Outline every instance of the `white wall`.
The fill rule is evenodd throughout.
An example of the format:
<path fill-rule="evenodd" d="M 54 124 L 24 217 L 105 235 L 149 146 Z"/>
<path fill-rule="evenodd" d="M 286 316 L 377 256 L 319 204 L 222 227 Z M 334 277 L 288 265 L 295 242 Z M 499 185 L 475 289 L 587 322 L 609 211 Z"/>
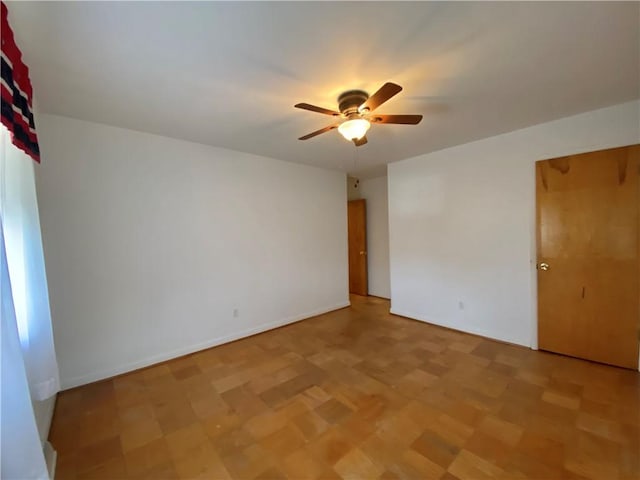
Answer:
<path fill-rule="evenodd" d="M 405 316 L 522 345 L 537 347 L 536 319 L 535 257 L 535 160 L 640 143 L 640 102 L 635 101 L 558 120 L 391 164 L 388 168 L 389 186 L 390 252 L 392 312 Z"/>
<path fill-rule="evenodd" d="M 361 198 L 360 185 L 360 181 L 357 177 L 348 176 L 346 177 L 347 187 L 347 198 L 349 201 L 356 200 Z"/>
<path fill-rule="evenodd" d="M 360 182 L 360 196 L 366 200 L 367 218 L 367 241 L 368 263 L 368 278 L 369 294 L 390 299 L 389 244 L 388 206 L 387 185 L 387 176 L 369 179 L 365 179 Z"/>
<path fill-rule="evenodd" d="M 52 115 L 40 115 L 37 124 L 43 159 L 36 176 L 55 337 L 63 386 L 68 388 L 348 305 L 345 174 Z"/>

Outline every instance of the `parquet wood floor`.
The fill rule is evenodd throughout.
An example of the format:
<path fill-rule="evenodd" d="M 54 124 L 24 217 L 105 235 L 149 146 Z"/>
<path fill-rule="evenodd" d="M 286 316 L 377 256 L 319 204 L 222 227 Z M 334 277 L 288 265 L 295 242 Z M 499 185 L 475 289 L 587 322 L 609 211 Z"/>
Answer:
<path fill-rule="evenodd" d="M 49 439 L 59 453 L 56 479 L 171 479 L 175 478 L 246 479 L 516 479 L 640 479 L 640 377 L 639 373 L 500 343 L 388 314 L 388 301 L 354 296 L 351 307 L 94 384 L 60 393 Z"/>

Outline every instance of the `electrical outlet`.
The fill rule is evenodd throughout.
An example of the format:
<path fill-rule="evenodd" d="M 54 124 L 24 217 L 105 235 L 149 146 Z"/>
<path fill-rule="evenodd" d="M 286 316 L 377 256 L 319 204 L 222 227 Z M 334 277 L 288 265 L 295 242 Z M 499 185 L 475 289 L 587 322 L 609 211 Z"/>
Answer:
<path fill-rule="evenodd" d="M 458 301 L 458 307 L 460 310 L 464 310 L 465 306 L 463 301 Z"/>
<path fill-rule="evenodd" d="M 239 310 L 236 308 L 234 308 L 233 311 L 233 317 L 236 318 L 239 316 Z"/>

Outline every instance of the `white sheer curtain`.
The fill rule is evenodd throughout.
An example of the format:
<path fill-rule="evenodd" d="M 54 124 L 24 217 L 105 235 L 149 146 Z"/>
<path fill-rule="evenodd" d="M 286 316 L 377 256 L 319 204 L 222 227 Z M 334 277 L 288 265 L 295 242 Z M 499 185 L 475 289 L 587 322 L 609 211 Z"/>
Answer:
<path fill-rule="evenodd" d="M 9 132 L 2 126 L 0 130 L 0 209 L 2 228 L 2 398 L 2 478 L 47 478 L 46 469 L 42 472 L 40 463 L 44 464 L 43 447 L 37 428 L 34 409 L 41 402 L 51 398 L 59 389 L 59 377 L 54 347 L 47 285 L 36 196 L 33 160 L 12 144 Z M 16 331 L 19 348 L 17 354 L 12 341 Z M 35 438 L 31 438 L 31 425 L 36 424 Z M 15 451 L 17 438 L 21 447 Z"/>
<path fill-rule="evenodd" d="M 48 479 L 48 473 L 32 406 L 16 321 L 5 251 L 4 235 L 0 223 L 1 245 L 1 267 L 0 288 L 2 300 L 1 321 L 1 362 L 2 388 L 0 398 L 1 403 L 0 412 L 2 416 L 1 433 L 1 465 L 0 476 L 4 479 Z"/>

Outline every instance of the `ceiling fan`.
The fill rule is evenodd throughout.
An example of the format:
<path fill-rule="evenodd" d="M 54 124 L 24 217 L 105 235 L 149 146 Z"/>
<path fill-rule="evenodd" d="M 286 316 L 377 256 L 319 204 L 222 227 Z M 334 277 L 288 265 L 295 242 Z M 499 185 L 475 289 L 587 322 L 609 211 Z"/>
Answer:
<path fill-rule="evenodd" d="M 401 91 L 402 87 L 396 84 L 387 82 L 378 91 L 371 96 L 361 90 L 352 90 L 342 93 L 338 98 L 338 111 L 331 110 L 304 103 L 295 104 L 295 108 L 299 108 L 343 119 L 342 121 L 313 132 L 299 138 L 299 140 L 306 140 L 326 132 L 337 128 L 343 137 L 357 146 L 367 144 L 366 134 L 372 123 L 403 124 L 414 125 L 419 123 L 422 119 L 422 115 L 401 115 L 373 114 L 374 110 Z"/>

